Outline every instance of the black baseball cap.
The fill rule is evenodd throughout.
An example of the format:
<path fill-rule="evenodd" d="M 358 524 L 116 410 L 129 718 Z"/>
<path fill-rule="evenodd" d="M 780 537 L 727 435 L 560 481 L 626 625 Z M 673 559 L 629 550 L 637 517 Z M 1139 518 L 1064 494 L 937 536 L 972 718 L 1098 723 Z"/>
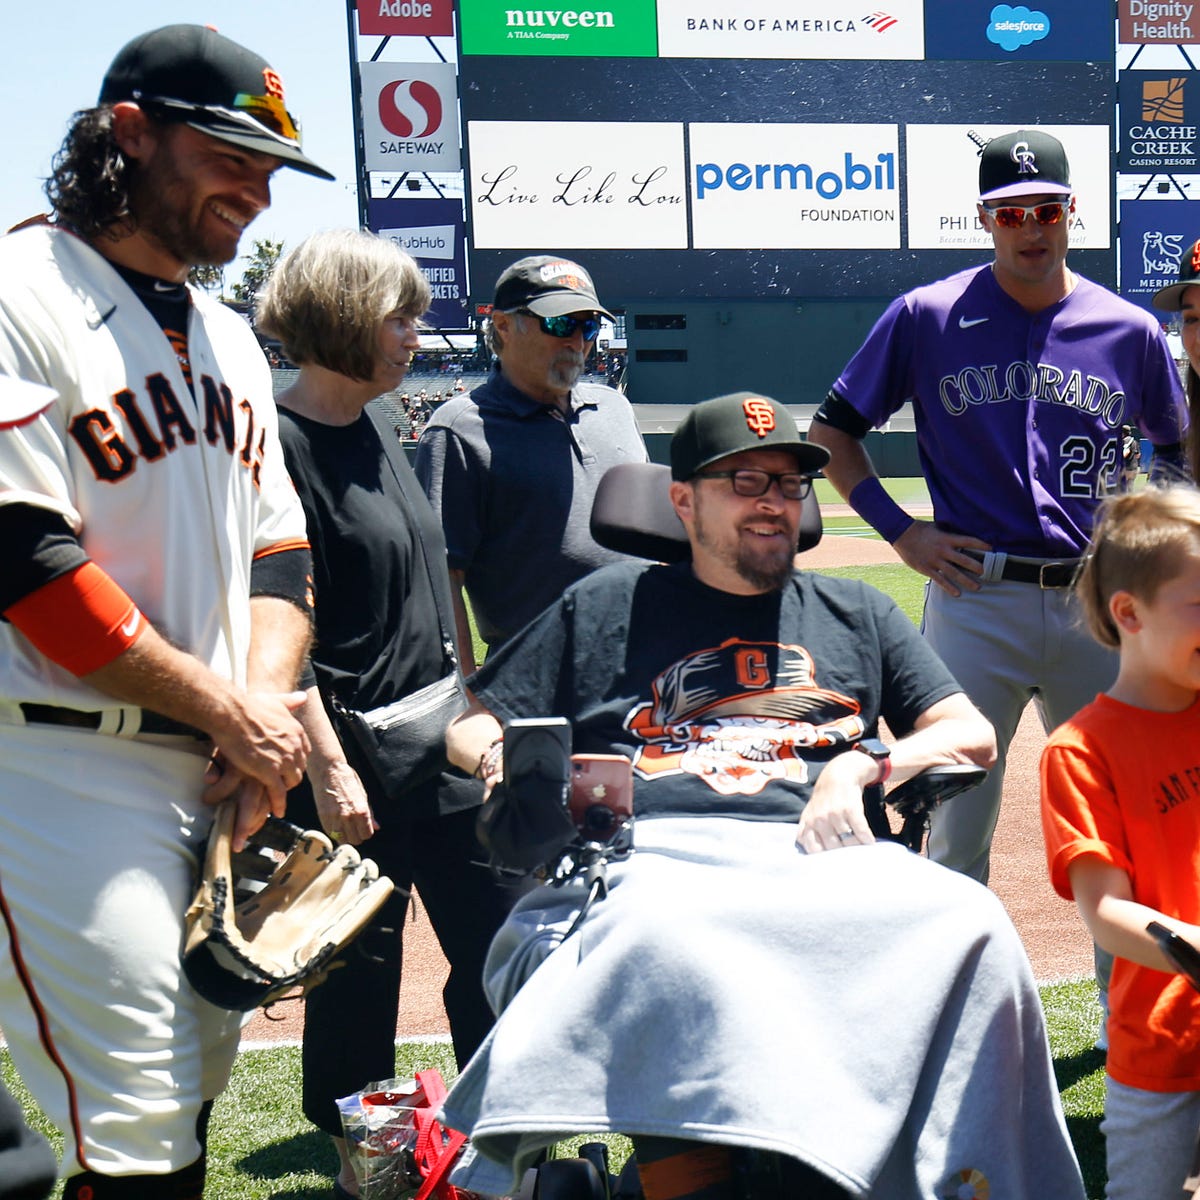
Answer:
<path fill-rule="evenodd" d="M 493 305 L 494 309 L 505 312 L 526 309 L 541 317 L 551 317 L 586 311 L 597 312 L 613 321 L 612 315 L 599 302 L 593 281 L 587 271 L 577 263 L 560 257 L 541 255 L 523 258 L 506 268 L 497 281 Z"/>
<path fill-rule="evenodd" d="M 794 454 L 800 473 L 813 473 L 825 466 L 830 456 L 824 448 L 801 439 L 794 421 L 787 409 L 776 401 L 755 392 L 741 391 L 701 402 L 692 408 L 677 427 L 670 444 L 671 475 L 674 480 L 687 481 L 706 466 L 728 455 L 756 449 L 780 450 Z"/>
<path fill-rule="evenodd" d="M 264 59 L 222 35 L 210 26 L 178 24 L 162 27 L 134 38 L 117 53 L 102 83 L 98 105 L 132 101 L 153 110 L 157 108 L 188 125 L 222 141 L 278 157 L 289 167 L 329 180 L 335 177 L 302 153 L 299 124 L 286 109 L 282 79 Z"/>
<path fill-rule="evenodd" d="M 979 197 L 981 201 L 1008 199 L 1033 194 L 1068 195 L 1072 194 L 1069 165 L 1064 147 L 1058 139 L 1040 130 L 1018 130 L 994 138 L 982 149 L 979 171 Z"/>
<path fill-rule="evenodd" d="M 1161 311 L 1176 312 L 1181 311 L 1183 294 L 1188 287 L 1200 286 L 1200 240 L 1197 240 L 1180 255 L 1177 282 L 1165 286 L 1157 291 L 1152 298 L 1153 306 Z"/>

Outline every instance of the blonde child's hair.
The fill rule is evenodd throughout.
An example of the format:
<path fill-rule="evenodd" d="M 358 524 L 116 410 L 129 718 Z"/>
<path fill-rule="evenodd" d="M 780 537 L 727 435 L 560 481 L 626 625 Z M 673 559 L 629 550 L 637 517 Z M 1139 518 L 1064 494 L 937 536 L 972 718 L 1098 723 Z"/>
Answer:
<path fill-rule="evenodd" d="M 1105 502 L 1100 510 L 1088 555 L 1075 586 L 1089 631 L 1103 646 L 1119 647 L 1119 634 L 1108 607 L 1113 595 L 1122 590 L 1151 603 L 1161 586 L 1179 574 L 1188 555 L 1200 553 L 1200 491 L 1190 486 L 1178 484 L 1164 487 L 1151 486 L 1139 492 L 1120 495 Z"/>

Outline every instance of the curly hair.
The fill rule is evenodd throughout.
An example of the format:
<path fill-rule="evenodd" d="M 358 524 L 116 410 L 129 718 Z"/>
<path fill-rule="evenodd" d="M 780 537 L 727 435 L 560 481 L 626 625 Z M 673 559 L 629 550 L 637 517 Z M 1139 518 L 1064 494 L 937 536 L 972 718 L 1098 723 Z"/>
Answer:
<path fill-rule="evenodd" d="M 132 232 L 134 222 L 129 206 L 129 186 L 130 166 L 114 140 L 112 130 L 112 106 L 105 105 L 76 112 L 62 144 L 53 159 L 50 177 L 45 182 L 44 191 L 58 219 L 86 238 L 94 238 L 104 233 Z"/>

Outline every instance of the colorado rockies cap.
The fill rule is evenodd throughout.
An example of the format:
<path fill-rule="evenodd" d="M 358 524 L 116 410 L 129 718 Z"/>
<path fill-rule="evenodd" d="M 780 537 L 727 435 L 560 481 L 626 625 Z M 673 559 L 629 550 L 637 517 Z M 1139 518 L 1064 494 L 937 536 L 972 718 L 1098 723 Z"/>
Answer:
<path fill-rule="evenodd" d="M 1072 194 L 1069 165 L 1064 147 L 1058 139 L 1040 130 L 1018 130 L 991 139 L 981 151 L 979 171 L 979 197 L 981 201 L 998 200 L 1033 194 L 1068 195 Z"/>
<path fill-rule="evenodd" d="M 587 271 L 577 263 L 560 257 L 541 255 L 523 258 L 506 268 L 497 281 L 493 306 L 497 310 L 507 312 L 525 308 L 539 316 L 550 317 L 585 311 L 597 312 L 613 320 L 612 315 L 599 302 L 593 281 Z"/>
<path fill-rule="evenodd" d="M 118 52 L 104 78 L 98 100 L 99 105 L 130 101 L 161 109 L 190 126 L 220 140 L 274 156 L 297 170 L 329 180 L 335 177 L 302 153 L 299 124 L 286 109 L 282 80 L 264 59 L 207 26 L 175 23 L 135 37 Z"/>
<path fill-rule="evenodd" d="M 1177 282 L 1165 286 L 1157 291 L 1152 298 L 1153 307 L 1163 311 L 1176 312 L 1182 310 L 1183 294 L 1189 287 L 1200 286 L 1200 239 L 1182 252 L 1180 256 Z"/>
<path fill-rule="evenodd" d="M 830 459 L 824 448 L 802 440 L 790 412 L 775 400 L 753 392 L 742 391 L 707 400 L 694 406 L 679 424 L 670 442 L 671 475 L 674 480 L 687 481 L 707 465 L 728 455 L 755 449 L 781 450 L 794 454 L 800 473 L 818 472 Z"/>

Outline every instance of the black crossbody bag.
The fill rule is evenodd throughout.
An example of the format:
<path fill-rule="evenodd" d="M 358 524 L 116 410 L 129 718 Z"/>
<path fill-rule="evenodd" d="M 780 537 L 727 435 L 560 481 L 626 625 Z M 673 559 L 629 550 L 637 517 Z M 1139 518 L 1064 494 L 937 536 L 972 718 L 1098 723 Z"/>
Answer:
<path fill-rule="evenodd" d="M 468 702 L 454 642 L 448 587 L 441 587 L 429 559 L 418 523 L 414 525 L 417 541 L 431 582 L 444 656 L 443 677 L 390 704 L 364 712 L 351 708 L 334 695 L 329 699 L 341 731 L 355 745 L 389 795 L 402 792 L 427 781 L 448 768 L 445 745 L 445 732 L 452 720 L 466 710 Z M 392 427 L 369 406 L 366 411 L 380 438 L 388 465 L 410 511 L 415 511 L 409 486 L 415 479 L 407 462 L 397 463 L 400 451 Z"/>

